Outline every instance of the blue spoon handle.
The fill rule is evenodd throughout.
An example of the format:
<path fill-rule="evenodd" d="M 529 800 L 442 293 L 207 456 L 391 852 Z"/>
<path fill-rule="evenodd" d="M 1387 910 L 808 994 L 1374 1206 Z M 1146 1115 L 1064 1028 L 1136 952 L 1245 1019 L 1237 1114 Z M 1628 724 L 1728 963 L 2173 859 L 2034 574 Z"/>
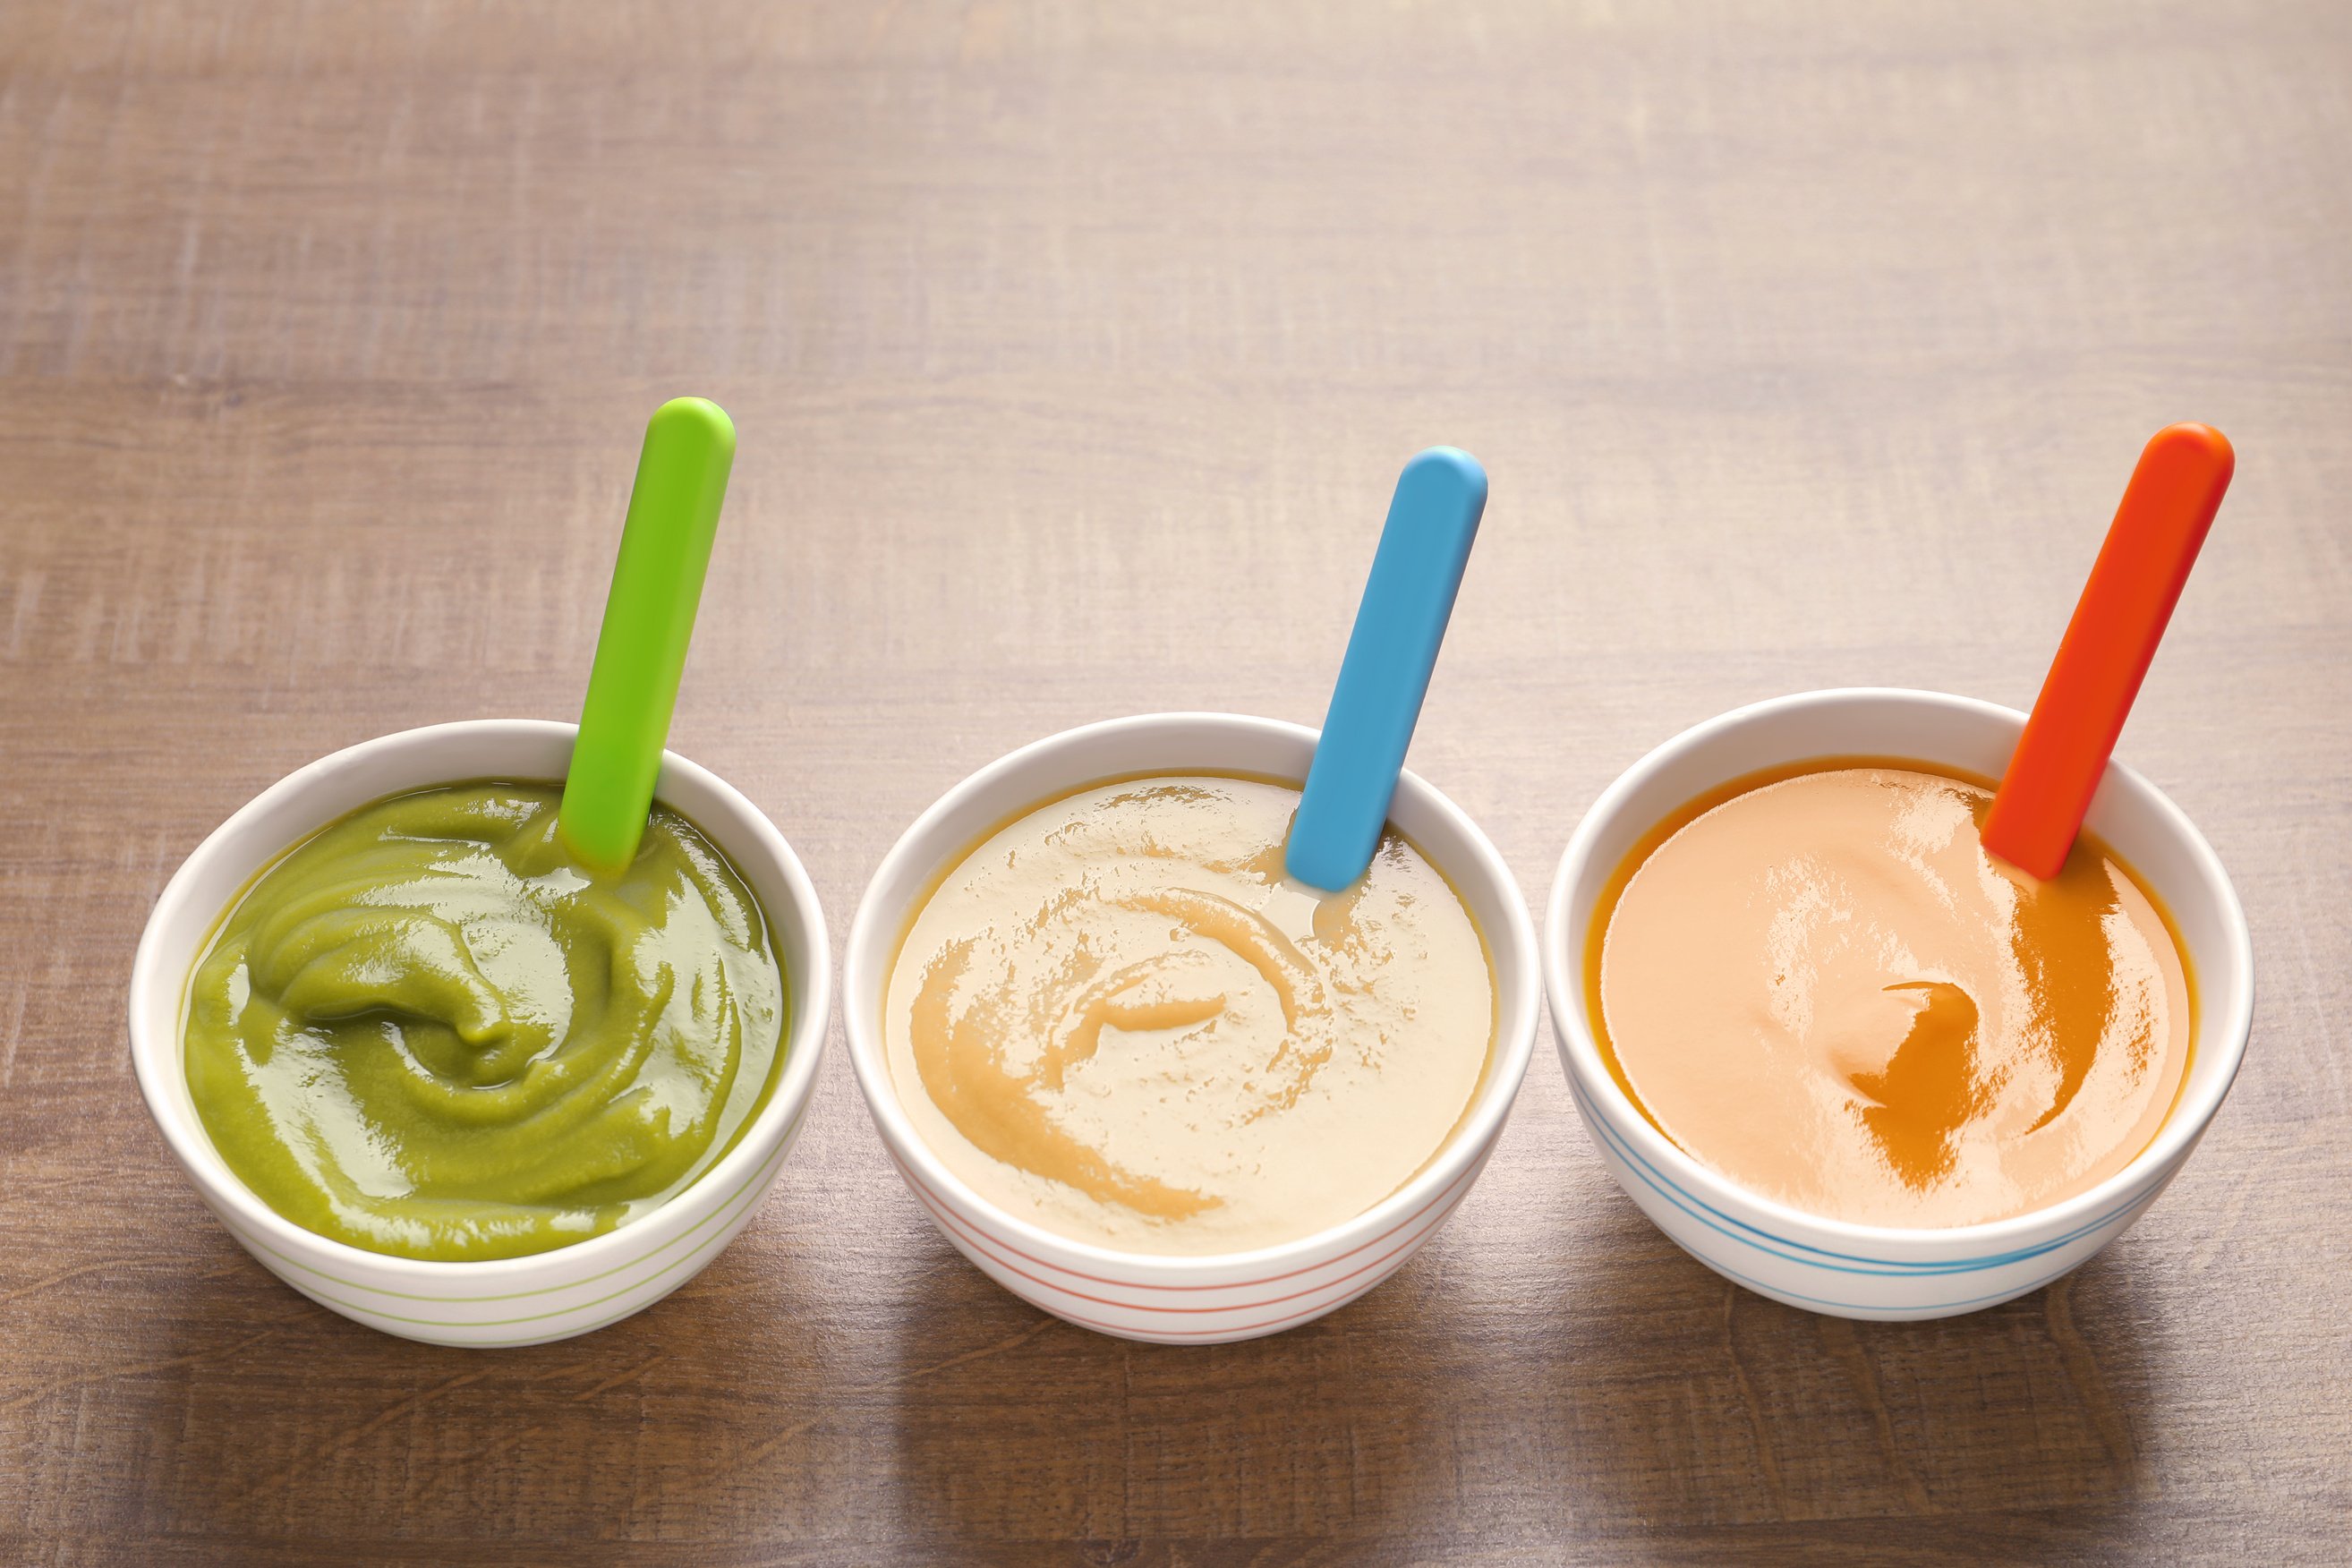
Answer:
<path fill-rule="evenodd" d="M 1325 890 L 1344 889 L 1364 872 L 1379 840 L 1486 500 L 1487 478 L 1475 458 L 1456 448 L 1438 446 L 1415 455 L 1400 476 L 1287 844 L 1286 869 L 1297 880 Z"/>

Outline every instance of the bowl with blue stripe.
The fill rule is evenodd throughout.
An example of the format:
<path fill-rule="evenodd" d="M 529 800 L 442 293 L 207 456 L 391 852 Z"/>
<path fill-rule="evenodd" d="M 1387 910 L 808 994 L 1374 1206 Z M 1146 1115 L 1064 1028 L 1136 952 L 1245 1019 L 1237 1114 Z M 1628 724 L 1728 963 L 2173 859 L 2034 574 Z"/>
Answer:
<path fill-rule="evenodd" d="M 2188 817 L 2140 773 L 2111 761 L 2085 823 L 2141 876 L 2171 913 L 2195 979 L 2192 1058 L 2176 1106 L 2150 1145 L 2120 1171 L 2089 1190 L 2046 1207 L 1990 1223 L 1937 1229 L 1854 1225 L 1799 1210 L 1740 1188 L 1673 1143 L 1633 1105 L 1605 1066 L 1590 1017 L 1582 967 L 1603 889 L 1643 835 L 1689 800 L 1759 770 L 1856 755 L 1896 757 L 1993 777 L 2002 773 L 2025 721 L 2017 710 L 1958 696 L 1895 689 L 1844 689 L 1791 695 L 1733 710 L 1681 733 L 1644 756 L 1601 794 L 1576 830 L 1559 865 L 1548 904 L 1542 957 L 1556 1040 L 1573 1099 L 1597 1154 L 1632 1201 L 1675 1242 L 1715 1272 L 1776 1301 L 1853 1319 L 1918 1320 L 1973 1311 L 2030 1292 L 2079 1267 L 2141 1215 L 2179 1173 L 2226 1097 L 2248 1044 L 2253 1005 L 2252 941 L 2238 897 L 2218 858 Z"/>
<path fill-rule="evenodd" d="M 138 947 L 130 986 L 129 1027 L 133 1066 L 144 1099 L 166 1142 L 205 1203 L 251 1257 L 292 1289 L 352 1321 L 412 1341 L 483 1348 L 538 1343 L 591 1332 L 646 1309 L 695 1276 L 741 1230 L 773 1186 L 808 1110 L 830 1010 L 830 957 L 824 919 L 811 880 L 774 824 L 740 792 L 689 760 L 665 752 L 655 796 L 690 819 L 730 860 L 767 916 L 773 950 L 787 977 L 788 1009 L 776 1085 L 730 1150 L 696 1181 L 640 1219 L 584 1241 L 520 1257 L 467 1261 L 423 1260 L 374 1253 L 307 1230 L 270 1208 L 229 1169 L 197 1117 L 185 1074 L 181 1025 L 187 979 L 223 911 L 279 853 L 348 813 L 388 795 L 467 779 L 560 779 L 567 772 L 577 726 L 542 720 L 484 720 L 441 724 L 375 738 L 317 761 L 280 780 L 231 816 L 194 851 L 161 893 Z"/>

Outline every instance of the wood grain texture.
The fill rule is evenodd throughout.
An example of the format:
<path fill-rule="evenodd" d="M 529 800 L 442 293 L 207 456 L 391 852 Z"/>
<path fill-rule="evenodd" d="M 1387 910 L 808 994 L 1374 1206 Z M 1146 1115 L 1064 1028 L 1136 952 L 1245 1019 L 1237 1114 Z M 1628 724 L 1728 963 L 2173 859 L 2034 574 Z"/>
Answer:
<path fill-rule="evenodd" d="M 1571 1562 L 2341 1561 L 2352 1529 L 2352 14 L 2333 1 L 2218 7 L 2161 0 L 1402 5 L 123 3 L 16 1 L 0 17 L 0 1559 L 31 1563 L 386 1562 L 1307 1563 Z M 2123 744 L 2216 843 L 2254 924 L 2261 1004 L 2246 1069 L 2195 1161 L 2138 1227 L 2068 1282 L 1979 1316 L 1909 1327 L 1822 1321 L 1734 1290 L 1666 1244 L 1610 1184 L 1576 1124 L 1547 1037 L 1489 1173 L 1441 1239 L 1360 1305 L 1271 1342 L 1190 1352 L 1123 1345 L 1040 1318 L 960 1261 L 898 1185 L 835 1045 L 784 1184 L 724 1258 L 663 1306 L 581 1342 L 484 1355 L 394 1342 L 310 1306 L 250 1264 L 179 1178 L 137 1099 L 121 1025 L 132 943 L 161 881 L 213 824 L 300 762 L 375 732 L 456 716 L 574 712 L 644 416 L 688 390 L 726 405 L 744 439 L 673 742 L 764 805 L 812 868 L 839 942 L 868 871 L 907 821 L 970 768 L 1053 729 L 1122 712 L 1212 706 L 1315 721 L 1398 460 L 1441 439 L 1486 459 L 1494 497 L 1413 762 L 1486 825 L 1538 907 L 1573 822 L 1613 773 L 1672 731 L 1740 701 L 1816 686 L 1890 682 L 2028 702 L 2141 440 L 2172 419 L 2210 420 L 2238 443 L 2238 480 Z"/>

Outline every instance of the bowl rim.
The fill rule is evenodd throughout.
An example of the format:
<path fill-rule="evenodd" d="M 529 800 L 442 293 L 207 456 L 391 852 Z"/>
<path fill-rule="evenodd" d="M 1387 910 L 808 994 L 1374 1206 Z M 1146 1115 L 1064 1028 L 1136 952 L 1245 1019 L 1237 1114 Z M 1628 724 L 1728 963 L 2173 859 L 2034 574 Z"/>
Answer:
<path fill-rule="evenodd" d="M 1763 1238 L 1791 1246 L 1790 1232 L 1849 1247 L 1902 1253 L 1969 1251 L 2043 1243 L 2051 1231 L 2084 1234 L 2150 1199 L 2204 1131 L 2233 1084 L 2250 1039 L 2254 988 L 2251 935 L 2236 890 L 2215 852 L 2185 813 L 2140 773 L 2111 758 L 2099 788 L 2119 787 L 2136 796 L 2180 846 L 2215 899 L 2228 959 L 2240 978 L 2197 1048 L 2221 1066 L 2199 1087 L 2193 1068 L 2179 1102 L 2149 1144 L 2119 1170 L 2085 1191 L 2023 1214 L 1971 1225 L 1943 1227 L 1871 1226 L 1811 1213 L 1743 1188 L 1702 1164 L 1666 1138 L 1631 1101 L 1603 1064 L 1585 1013 L 1581 955 L 1566 952 L 1571 894 L 1600 838 L 1657 773 L 1686 752 L 1738 728 L 1780 722 L 1791 713 L 1849 703 L 1894 702 L 1990 719 L 2021 730 L 2026 715 L 1997 703 L 1938 691 L 1895 687 L 1846 687 L 1792 693 L 1739 706 L 1685 729 L 1643 753 L 1604 789 L 1582 816 L 1559 862 L 1547 900 L 1542 959 L 1555 1037 L 1579 1101 L 1597 1096 L 1614 1115 L 1591 1111 L 1643 1159 L 1712 1205 L 1748 1215 L 1773 1227 Z M 1838 1260 L 1885 1263 L 1889 1258 L 1830 1252 Z"/>
<path fill-rule="evenodd" d="M 1507 1120 L 1530 1062 L 1541 1016 L 1540 955 L 1533 920 L 1516 879 L 1491 841 L 1463 809 L 1410 769 L 1401 772 L 1398 791 L 1445 820 L 1465 846 L 1470 867 L 1439 863 L 1450 879 L 1475 868 L 1501 904 L 1506 931 L 1486 933 L 1494 958 L 1497 1023 L 1491 1069 L 1463 1122 L 1433 1158 L 1401 1186 L 1365 1210 L 1306 1236 L 1247 1250 L 1203 1254 L 1162 1254 L 1123 1250 L 1061 1235 L 1010 1213 L 972 1188 L 940 1159 L 909 1121 L 892 1084 L 879 1033 L 881 995 L 911 900 L 882 904 L 885 884 L 915 865 L 918 889 L 974 845 L 968 836 L 942 853 L 925 853 L 924 845 L 971 802 L 1001 783 L 1088 742 L 1186 724 L 1249 732 L 1312 750 L 1320 731 L 1286 721 L 1230 712 L 1185 710 L 1129 715 L 1076 726 L 1024 743 L 966 775 L 917 816 L 879 862 L 860 899 L 845 949 L 843 1013 L 848 1052 L 862 1094 L 887 1152 L 919 1174 L 923 1185 L 984 1216 L 1002 1236 L 1045 1255 L 1036 1260 L 1075 1274 L 1067 1263 L 1187 1279 L 1295 1264 L 1330 1249 L 1342 1256 L 1415 1218 L 1483 1162 Z M 1075 790 L 1123 774 L 1066 777 L 1051 789 Z M 1515 1014 L 1525 1020 L 1514 1035 L 1507 1027 Z"/>
<path fill-rule="evenodd" d="M 343 1284 L 380 1294 L 404 1294 L 394 1286 L 503 1286 L 550 1273 L 582 1274 L 580 1284 L 650 1258 L 682 1238 L 665 1235 L 717 1195 L 717 1214 L 775 1152 L 776 1140 L 793 1131 L 811 1099 L 830 1020 L 831 960 L 828 934 L 813 882 L 790 845 L 763 811 L 715 773 L 665 749 L 656 788 L 682 778 L 732 806 L 741 817 L 750 843 L 738 842 L 737 829 L 691 818 L 733 864 L 763 856 L 782 883 L 810 943 L 809 974 L 788 976 L 799 1005 L 783 1036 L 784 1068 L 767 1102 L 746 1122 L 733 1147 L 688 1185 L 637 1221 L 577 1242 L 509 1258 L 457 1260 L 415 1258 L 373 1251 L 301 1226 L 262 1201 L 217 1152 L 197 1119 L 184 1115 L 161 1074 L 169 1067 L 184 1073 L 184 1037 L 176 1022 L 168 1042 L 145 1044 L 142 1001 L 165 985 L 176 1021 L 188 976 L 222 911 L 205 911 L 205 937 L 180 964 L 163 951 L 166 916 L 193 902 L 195 879 L 247 829 L 267 827 L 343 770 L 384 753 L 400 753 L 442 739 L 470 735 L 544 742 L 577 737 L 574 722 L 528 718 L 448 721 L 372 737 L 306 763 L 253 796 L 204 837 L 175 870 L 151 908 L 137 947 L 128 990 L 130 1047 L 135 1076 L 150 1115 L 185 1173 L 206 1200 L 232 1211 L 238 1225 L 287 1250 L 282 1261 L 323 1275 L 321 1265 L 360 1272 Z M 258 837 L 277 844 L 271 860 L 326 825 L 329 817 L 287 835 L 273 829 Z M 457 1303 L 482 1298 L 439 1296 L 427 1289 L 423 1298 Z M 773 933 L 778 917 L 762 903 L 761 911 Z M 436 781 L 422 780 L 399 788 L 433 788 Z"/>

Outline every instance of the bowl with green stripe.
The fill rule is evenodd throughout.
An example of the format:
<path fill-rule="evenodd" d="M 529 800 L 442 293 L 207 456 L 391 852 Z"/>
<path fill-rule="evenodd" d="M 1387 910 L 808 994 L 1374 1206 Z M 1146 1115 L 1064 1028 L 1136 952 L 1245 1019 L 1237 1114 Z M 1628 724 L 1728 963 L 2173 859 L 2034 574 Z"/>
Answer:
<path fill-rule="evenodd" d="M 189 857 L 160 894 L 136 952 L 129 998 L 129 1029 L 135 1076 L 160 1131 L 200 1196 L 240 1245 L 288 1286 L 347 1318 L 394 1335 L 437 1344 L 486 1347 L 538 1343 L 591 1332 L 642 1310 L 693 1278 L 741 1230 L 775 1184 L 809 1108 L 830 1010 L 830 956 L 823 915 L 808 875 L 775 826 L 744 795 L 695 763 L 665 752 L 656 799 L 688 817 L 728 859 L 759 904 L 787 984 L 787 1008 L 773 1089 L 732 1145 L 704 1174 L 641 1217 L 585 1240 L 520 1257 L 437 1262 L 376 1253 L 310 1231 L 276 1212 L 235 1174 L 209 1139 L 189 1091 L 182 1028 L 189 978 L 222 913 L 279 854 L 346 814 L 390 795 L 460 781 L 561 779 L 568 766 L 576 727 L 547 721 L 490 720 L 441 724 L 373 739 L 309 764 L 266 790 L 214 831 Z"/>

